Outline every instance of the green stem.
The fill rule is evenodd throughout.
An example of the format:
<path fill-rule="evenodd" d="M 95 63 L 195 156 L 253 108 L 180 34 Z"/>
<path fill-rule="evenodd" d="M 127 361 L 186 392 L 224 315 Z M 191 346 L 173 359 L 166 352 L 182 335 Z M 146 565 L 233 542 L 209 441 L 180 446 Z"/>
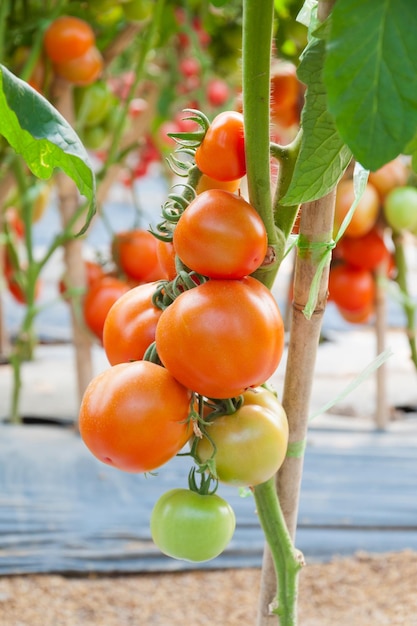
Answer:
<path fill-rule="evenodd" d="M 9 3 L 7 0 L 3 0 L 0 4 L 0 62 L 4 64 L 5 52 L 5 44 L 7 24 L 7 17 L 9 13 Z"/>
<path fill-rule="evenodd" d="M 249 200 L 258 212 L 266 227 L 270 249 L 270 262 L 256 273 L 256 277 L 269 287 L 273 284 L 279 265 L 276 260 L 283 257 L 286 242 L 277 232 L 274 221 L 271 193 L 270 158 L 270 67 L 274 5 L 273 0 L 265 0 L 261 3 L 257 0 L 244 0 L 243 5 L 242 67 L 243 103 L 245 126 L 245 146 Z"/>
<path fill-rule="evenodd" d="M 393 234 L 394 252 L 397 274 L 396 281 L 403 295 L 402 304 L 406 319 L 406 332 L 410 347 L 411 354 L 411 358 L 417 370 L 416 326 L 415 319 L 416 308 L 410 297 L 407 278 L 408 273 L 407 268 L 407 264 L 403 242 L 403 238 L 401 234 Z"/>
<path fill-rule="evenodd" d="M 302 561 L 294 547 L 281 509 L 276 490 L 274 478 L 255 487 L 254 492 L 258 516 L 270 549 L 278 582 L 277 606 L 271 609 L 279 618 L 279 626 L 296 626 L 297 620 L 298 575 L 302 565 Z"/>
<path fill-rule="evenodd" d="M 302 130 L 300 130 L 294 140 L 286 146 L 282 146 L 275 144 L 271 144 L 271 155 L 279 161 L 279 171 L 277 185 L 273 205 L 275 224 L 278 230 L 284 235 L 285 242 L 290 234 L 299 209 L 299 205 L 283 205 L 281 201 L 285 194 L 292 178 L 301 143 L 302 134 Z"/>

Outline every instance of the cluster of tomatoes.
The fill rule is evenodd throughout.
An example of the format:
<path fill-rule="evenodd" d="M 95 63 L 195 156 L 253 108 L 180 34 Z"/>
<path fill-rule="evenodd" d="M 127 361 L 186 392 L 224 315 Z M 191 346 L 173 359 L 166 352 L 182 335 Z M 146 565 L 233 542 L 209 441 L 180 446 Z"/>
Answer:
<path fill-rule="evenodd" d="M 329 285 L 329 299 L 333 301 L 343 318 L 350 323 L 364 323 L 371 319 L 375 311 L 376 288 L 377 276 L 381 273 L 388 278 L 395 277 L 395 264 L 393 256 L 392 233 L 406 232 L 417 234 L 417 189 L 408 184 L 410 168 L 401 156 L 376 171 L 370 174 L 364 192 L 343 235 L 337 245 L 330 270 Z M 335 219 L 335 236 L 338 231 L 355 198 L 353 179 L 347 176 L 339 182 L 336 192 Z"/>
<path fill-rule="evenodd" d="M 75 85 L 88 85 L 97 80 L 103 69 L 103 58 L 97 46 L 94 31 L 88 22 L 77 17 L 68 15 L 62 15 L 51 22 L 44 35 L 44 49 L 46 56 L 52 64 L 54 73 Z"/>
<path fill-rule="evenodd" d="M 229 184 L 235 191 L 245 173 L 243 118 L 240 113 L 226 110 L 209 123 L 195 150 L 195 164 L 189 166 L 195 176 L 195 187 L 185 184 L 183 195 L 171 194 L 163 210 L 163 220 L 155 233 L 161 265 L 170 278 L 150 277 L 121 295 L 110 308 L 103 326 L 103 346 L 111 366 L 91 381 L 82 400 L 79 417 L 80 434 L 90 451 L 103 462 L 127 472 L 151 472 L 177 455 L 187 443 L 193 462 L 188 488 L 176 488 L 165 493 L 155 504 L 150 521 L 152 537 L 161 551 L 175 558 L 198 561 L 214 558 L 224 550 L 235 532 L 235 515 L 229 504 L 215 492 L 218 481 L 237 486 L 255 486 L 271 478 L 283 462 L 288 444 L 288 425 L 285 413 L 275 393 L 264 385 L 279 365 L 284 345 L 284 329 L 280 311 L 270 291 L 250 274 L 263 264 L 267 249 L 267 237 L 264 225 L 254 208 L 238 193 L 224 189 Z M 124 266 L 119 234 L 114 243 L 119 266 Z"/>

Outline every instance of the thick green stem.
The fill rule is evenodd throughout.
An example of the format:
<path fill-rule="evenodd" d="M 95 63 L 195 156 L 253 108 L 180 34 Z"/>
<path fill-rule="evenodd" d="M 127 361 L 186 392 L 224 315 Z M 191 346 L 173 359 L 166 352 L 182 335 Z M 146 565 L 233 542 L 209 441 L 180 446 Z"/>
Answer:
<path fill-rule="evenodd" d="M 282 146 L 275 144 L 271 144 L 271 155 L 279 160 L 279 167 L 277 185 L 273 205 L 274 219 L 277 229 L 284 234 L 285 242 L 291 233 L 300 205 L 282 205 L 281 200 L 285 194 L 288 188 L 293 175 L 295 165 L 301 144 L 302 130 L 300 130 L 294 140 L 286 146 Z"/>
<path fill-rule="evenodd" d="M 249 199 L 260 215 L 266 227 L 270 252 L 268 262 L 256 273 L 256 277 L 269 287 L 273 284 L 279 266 L 278 259 L 282 259 L 285 247 L 285 239 L 280 237 L 275 226 L 271 194 L 270 157 L 270 68 L 274 4 L 273 0 L 243 0 L 243 45 L 242 60 L 243 108 L 245 124 L 245 145 Z"/>
<path fill-rule="evenodd" d="M 406 319 L 406 332 L 409 343 L 412 361 L 417 370 L 417 354 L 415 317 L 416 309 L 415 304 L 411 301 L 408 286 L 407 273 L 407 264 L 403 242 L 403 236 L 400 234 L 393 234 L 393 240 L 395 251 L 395 262 L 397 270 L 397 274 L 396 281 L 399 286 L 403 296 L 402 303 L 403 308 Z"/>
<path fill-rule="evenodd" d="M 257 508 L 257 513 L 270 549 L 278 583 L 278 590 L 276 605 L 270 607 L 270 611 L 278 616 L 280 626 L 296 626 L 297 619 L 298 574 L 303 564 L 302 558 L 295 549 L 287 528 L 277 495 L 274 477 L 268 481 L 255 487 L 254 492 Z"/>

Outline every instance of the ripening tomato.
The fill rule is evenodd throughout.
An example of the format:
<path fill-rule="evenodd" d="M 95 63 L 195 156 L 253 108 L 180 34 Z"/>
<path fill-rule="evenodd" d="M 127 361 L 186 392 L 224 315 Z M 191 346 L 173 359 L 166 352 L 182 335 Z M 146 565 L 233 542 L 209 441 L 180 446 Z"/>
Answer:
<path fill-rule="evenodd" d="M 13 271 L 8 271 L 10 272 L 6 272 L 6 279 L 7 285 L 9 292 L 13 297 L 19 304 L 27 305 L 28 299 L 27 295 L 27 291 L 22 287 L 21 283 L 17 280 L 16 275 Z M 38 279 L 35 284 L 34 289 L 34 301 L 36 302 L 40 295 L 42 285 L 40 280 Z"/>
<path fill-rule="evenodd" d="M 106 317 L 111 307 L 116 301 L 120 297 L 130 289 L 127 283 L 113 276 L 106 276 L 93 282 L 87 289 L 83 303 L 83 311 L 85 324 L 95 336 L 102 342 L 103 330 Z"/>
<path fill-rule="evenodd" d="M 152 297 L 156 289 L 155 283 L 147 283 L 133 288 L 120 296 L 110 309 L 106 317 L 103 330 L 103 346 L 107 357 L 111 365 L 142 359 L 147 349 L 154 340 L 156 326 L 162 310 L 152 304 Z"/>
<path fill-rule="evenodd" d="M 178 453 L 192 434 L 192 424 L 187 420 L 190 408 L 191 393 L 173 378 L 171 374 L 164 368 L 148 361 L 137 361 L 118 364 L 102 372 L 89 383 L 82 400 L 79 415 L 79 428 L 82 439 L 94 456 L 104 463 L 127 472 L 148 472 L 156 469 L 165 463 Z"/>
<path fill-rule="evenodd" d="M 268 245 L 266 229 L 257 211 L 241 197 L 220 189 L 212 189 L 199 194 L 188 206 L 181 216 L 174 231 L 173 241 L 176 252 L 187 267 L 210 278 L 227 279 L 241 278 L 254 272 L 264 260 Z"/>
<path fill-rule="evenodd" d="M 357 237 L 362 236 L 371 230 L 376 223 L 380 207 L 380 202 L 378 193 L 373 185 L 368 183 L 360 200 L 355 210 L 352 218 L 345 232 L 346 236 Z M 339 182 L 336 189 L 335 212 L 335 227 L 336 231 L 339 229 L 346 215 L 354 202 L 354 188 L 352 179 L 344 179 Z"/>
<path fill-rule="evenodd" d="M 83 20 L 73 16 L 61 16 L 54 20 L 47 29 L 44 36 L 44 48 L 47 55 L 54 64 L 60 64 L 83 56 L 95 43 L 95 37 L 94 32 L 89 24 Z"/>
<path fill-rule="evenodd" d="M 375 283 L 373 275 L 370 271 L 353 267 L 347 264 L 342 263 L 332 267 L 329 276 L 329 289 L 331 300 L 339 307 L 347 311 L 355 311 L 362 310 L 374 303 L 375 299 Z"/>
<path fill-rule="evenodd" d="M 288 421 L 284 410 L 278 402 L 276 407 L 270 408 L 252 403 L 248 404 L 244 401 L 243 406 L 234 413 L 217 417 L 206 427 L 208 436 L 198 440 L 196 450 L 197 461 L 203 463 L 212 457 L 215 448 L 214 460 L 215 476 L 222 482 L 235 486 L 254 486 L 267 481 L 276 473 L 281 466 L 285 458 L 288 444 Z"/>
<path fill-rule="evenodd" d="M 209 398 L 230 398 L 240 394 L 248 387 L 264 383 L 273 373 L 280 362 L 284 345 L 284 325 L 279 309 L 270 291 L 261 283 L 252 277 L 247 277 L 240 280 L 211 280 L 181 294 L 161 315 L 156 330 L 156 345 L 158 354 L 165 367 L 185 386 Z"/>
<path fill-rule="evenodd" d="M 213 559 L 223 552 L 232 538 L 235 530 L 236 522 L 233 510 L 229 504 L 217 494 L 205 495 L 186 489 L 177 488 L 170 490 L 162 495 L 156 503 L 152 511 L 150 523 L 152 537 L 154 542 L 163 553 L 173 558 L 194 562 L 201 562 Z"/>
<path fill-rule="evenodd" d="M 414 231 L 417 227 L 417 188 L 410 186 L 404 186 L 392 189 L 385 198 L 383 205 L 383 210 L 384 216 L 388 224 L 394 231 L 398 232 L 402 230 Z"/>
<path fill-rule="evenodd" d="M 196 193 L 199 194 L 211 189 L 221 189 L 232 193 L 238 190 L 242 179 L 238 179 L 229 181 L 219 181 L 214 179 L 210 177 L 203 173 L 197 184 L 196 189 Z"/>
<path fill-rule="evenodd" d="M 220 78 L 212 78 L 208 83 L 206 88 L 206 92 L 207 100 L 211 105 L 215 107 L 219 107 L 223 106 L 227 102 L 230 97 L 230 89 L 228 83 L 224 80 Z"/>
<path fill-rule="evenodd" d="M 224 111 L 216 116 L 210 125 L 201 144 L 197 149 L 195 155 L 195 160 L 198 167 L 203 173 L 217 180 L 227 181 L 242 178 L 246 173 L 246 169 L 243 115 L 236 111 Z"/>
<path fill-rule="evenodd" d="M 397 157 L 374 172 L 370 172 L 368 180 L 377 190 L 380 196 L 382 201 L 393 188 L 405 186 L 407 183 L 409 175 L 409 170 L 402 157 Z"/>
<path fill-rule="evenodd" d="M 157 239 L 148 231 L 141 229 L 134 229 L 132 230 L 120 232 L 115 235 L 112 243 L 112 253 L 114 261 L 119 268 L 130 278 L 137 281 L 146 282 L 151 282 L 165 277 L 164 271 L 161 269 L 157 254 Z"/>
<path fill-rule="evenodd" d="M 86 86 L 95 82 L 101 75 L 103 68 L 103 58 L 99 50 L 93 45 L 80 57 L 59 63 L 54 65 L 54 70 L 57 75 L 65 79 L 69 82 L 77 86 Z"/>
<path fill-rule="evenodd" d="M 343 236 L 338 243 L 339 252 L 339 256 L 351 266 L 368 270 L 374 270 L 384 262 L 388 263 L 389 253 L 384 240 L 383 233 L 377 227 L 373 227 L 368 233 L 360 237 L 353 237 Z"/>
<path fill-rule="evenodd" d="M 271 118 L 272 122 L 286 128 L 291 126 L 299 122 L 299 99 L 303 89 L 301 84 L 297 77 L 295 65 L 292 62 L 282 61 L 273 66 L 271 73 Z"/>
<path fill-rule="evenodd" d="M 85 272 L 86 276 L 85 277 L 87 287 L 91 287 L 94 282 L 103 278 L 104 278 L 105 274 L 102 266 L 98 263 L 88 260 L 84 261 Z M 68 282 L 64 273 L 59 282 L 58 287 L 60 295 L 67 299 L 67 292 L 71 287 Z"/>

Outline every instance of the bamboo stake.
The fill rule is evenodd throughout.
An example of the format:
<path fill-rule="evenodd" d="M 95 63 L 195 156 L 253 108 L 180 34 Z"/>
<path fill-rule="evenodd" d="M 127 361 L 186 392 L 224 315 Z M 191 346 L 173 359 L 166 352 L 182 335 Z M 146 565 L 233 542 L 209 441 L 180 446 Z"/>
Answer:
<path fill-rule="evenodd" d="M 313 382 L 316 357 L 320 336 L 322 320 L 327 299 L 328 274 L 330 262 L 330 254 L 321 278 L 315 310 L 310 320 L 306 318 L 303 312 L 305 306 L 308 301 L 311 285 L 320 256 L 325 253 L 326 246 L 332 239 L 335 191 L 322 198 L 303 206 L 300 224 L 300 235 L 306 244 L 302 249 L 298 248 L 296 260 L 290 336 L 282 403 L 287 414 L 290 428 L 289 447 L 292 452 L 286 459 L 277 477 L 277 489 L 281 506 L 290 535 L 295 539 L 303 465 L 303 452 L 307 435 L 310 398 Z M 257 626 L 270 626 L 276 623 L 276 616 L 269 614 L 269 608 L 276 595 L 276 580 L 270 550 L 266 546 L 262 572 L 260 601 Z"/>

